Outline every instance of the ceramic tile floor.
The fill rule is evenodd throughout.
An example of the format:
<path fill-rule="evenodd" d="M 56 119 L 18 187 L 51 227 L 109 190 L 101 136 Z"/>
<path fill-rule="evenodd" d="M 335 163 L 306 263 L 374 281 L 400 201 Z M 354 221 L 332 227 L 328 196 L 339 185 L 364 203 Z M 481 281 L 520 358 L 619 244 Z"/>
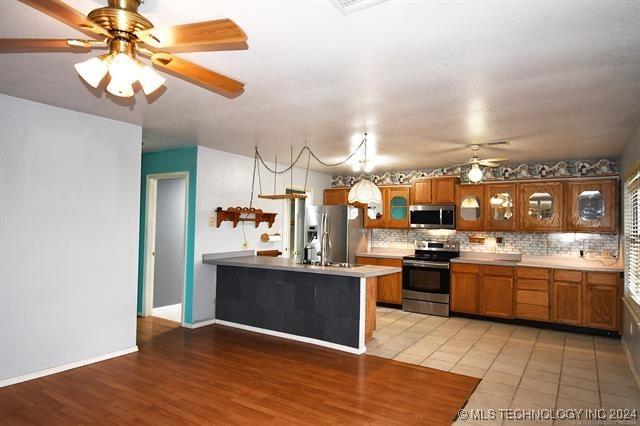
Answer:
<path fill-rule="evenodd" d="M 466 409 L 537 408 L 619 408 L 640 409 L 640 391 L 628 366 L 620 339 L 589 336 L 486 321 L 453 317 L 449 318 L 404 312 L 400 310 L 378 307 L 377 328 L 372 339 L 367 345 L 369 354 L 481 378 L 481 382 L 467 404 Z M 502 421 L 482 421 L 481 424 L 502 424 Z M 468 420 L 459 424 L 474 424 Z M 521 421 L 513 424 L 527 424 Z"/>

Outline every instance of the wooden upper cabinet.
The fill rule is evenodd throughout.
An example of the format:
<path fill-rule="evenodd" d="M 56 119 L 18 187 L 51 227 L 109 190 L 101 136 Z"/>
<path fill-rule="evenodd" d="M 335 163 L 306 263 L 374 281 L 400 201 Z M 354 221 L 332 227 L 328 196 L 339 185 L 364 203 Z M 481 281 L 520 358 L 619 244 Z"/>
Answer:
<path fill-rule="evenodd" d="M 504 184 L 490 184 L 484 185 L 485 189 L 484 211 L 485 227 L 485 231 L 516 231 L 518 219 L 517 208 L 518 204 L 517 200 L 516 183 L 506 183 Z"/>
<path fill-rule="evenodd" d="M 563 182 L 541 182 L 539 183 L 522 183 L 518 185 L 519 191 L 519 226 L 521 231 L 562 231 L 564 221 Z"/>
<path fill-rule="evenodd" d="M 372 219 L 369 214 L 365 206 L 364 223 L 364 228 L 385 228 L 387 225 L 387 215 L 388 209 L 387 204 L 388 192 L 387 194 L 388 188 L 380 188 L 383 200 L 382 207 L 383 212 L 376 212 L 376 218 Z"/>
<path fill-rule="evenodd" d="M 385 188 L 386 199 L 384 205 L 384 216 L 386 216 L 386 228 L 409 228 L 409 211 L 410 191 L 410 187 L 394 187 L 392 188 Z"/>
<path fill-rule="evenodd" d="M 432 179 L 421 179 L 413 182 L 411 186 L 411 204 L 427 204 L 432 203 Z"/>
<path fill-rule="evenodd" d="M 617 228 L 617 179 L 602 179 L 600 180 L 582 180 L 570 181 L 566 183 L 567 217 L 567 230 L 581 232 L 615 232 Z"/>
<path fill-rule="evenodd" d="M 446 204 L 455 202 L 455 195 L 456 177 L 437 177 L 435 178 L 427 178 L 414 181 L 411 186 L 411 204 Z"/>
<path fill-rule="evenodd" d="M 484 186 L 480 185 L 458 185 L 456 189 L 456 204 L 457 208 L 456 229 L 465 231 L 484 230 Z"/>
<path fill-rule="evenodd" d="M 441 177 L 439 178 L 433 178 L 432 181 L 431 193 L 432 197 L 432 203 L 439 204 L 455 203 L 455 197 L 456 177 Z"/>
<path fill-rule="evenodd" d="M 323 205 L 347 205 L 348 201 L 348 196 L 349 188 L 329 188 L 324 190 L 323 197 Z"/>

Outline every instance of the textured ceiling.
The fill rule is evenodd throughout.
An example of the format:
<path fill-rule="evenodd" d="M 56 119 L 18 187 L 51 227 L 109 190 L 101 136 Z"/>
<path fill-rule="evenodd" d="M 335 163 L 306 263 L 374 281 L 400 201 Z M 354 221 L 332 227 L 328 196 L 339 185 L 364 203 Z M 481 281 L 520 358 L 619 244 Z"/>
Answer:
<path fill-rule="evenodd" d="M 0 92 L 50 104 L 143 125 L 146 150 L 194 143 L 251 156 L 256 143 L 267 157 L 289 158 L 289 144 L 299 149 L 306 141 L 322 157 L 334 161 L 350 152 L 352 135 L 365 129 L 375 137 L 376 170 L 434 167 L 464 161 L 470 156 L 464 145 L 484 140 L 511 139 L 511 147 L 482 150 L 481 156 L 508 156 L 513 162 L 570 158 L 616 157 L 622 150 L 640 116 L 640 1 L 431 2 L 391 0 L 345 17 L 327 1 L 146 1 L 139 10 L 157 26 L 228 17 L 237 22 L 248 34 L 249 51 L 185 53 L 183 57 L 247 83 L 246 92 L 232 101 L 169 76 L 163 95 L 150 100 L 139 90 L 133 102 L 122 101 L 86 86 L 75 73 L 72 65 L 96 54 L 0 54 Z M 4 2 L 0 22 L 0 37 L 77 37 L 82 35 L 17 1 Z M 68 0 L 71 5 L 85 13 L 107 2 Z"/>

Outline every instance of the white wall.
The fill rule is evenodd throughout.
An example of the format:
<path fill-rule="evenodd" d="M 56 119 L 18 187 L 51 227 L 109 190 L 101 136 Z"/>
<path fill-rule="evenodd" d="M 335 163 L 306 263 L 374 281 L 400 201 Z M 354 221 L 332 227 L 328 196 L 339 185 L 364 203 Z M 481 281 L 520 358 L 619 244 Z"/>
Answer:
<path fill-rule="evenodd" d="M 10 383 L 20 376 L 121 351 L 136 349 L 136 299 L 141 143 L 141 127 L 6 96 L 0 96 L 0 385 Z"/>
<path fill-rule="evenodd" d="M 235 230 L 230 222 L 224 222 L 220 228 L 209 227 L 209 219 L 216 208 L 244 207 L 249 205 L 254 159 L 203 147 L 198 147 L 195 247 L 195 276 L 194 283 L 193 316 L 194 323 L 214 318 L 214 308 L 215 292 L 212 284 L 215 279 L 214 267 L 202 264 L 202 254 L 241 250 L 244 239 L 241 223 Z M 256 198 L 259 192 L 256 176 L 256 186 L 253 206 L 268 212 L 277 212 L 276 220 L 272 228 L 263 223 L 256 229 L 253 223 L 249 222 L 244 225 L 244 229 L 248 243 L 248 248 L 257 250 L 274 249 L 283 249 L 283 241 L 262 243 L 259 236 L 263 233 L 285 232 L 283 220 L 285 209 L 285 200 L 264 200 Z M 313 197 L 313 204 L 321 205 L 323 201 L 323 189 L 330 187 L 331 179 L 330 174 L 309 171 L 307 187 L 312 189 Z M 273 175 L 262 168 L 261 173 L 264 193 L 269 194 L 273 193 Z M 304 187 L 305 170 L 297 168 L 294 171 L 293 186 Z M 290 186 L 290 174 L 278 175 L 277 191 L 283 193 L 286 186 Z"/>

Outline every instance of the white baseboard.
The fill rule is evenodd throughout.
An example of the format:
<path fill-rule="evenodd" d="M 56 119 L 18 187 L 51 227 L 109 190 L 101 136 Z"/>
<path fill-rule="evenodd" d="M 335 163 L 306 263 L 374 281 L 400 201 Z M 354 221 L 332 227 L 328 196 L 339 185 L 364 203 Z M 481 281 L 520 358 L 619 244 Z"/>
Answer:
<path fill-rule="evenodd" d="M 155 314 L 176 309 L 181 309 L 181 303 L 177 303 L 179 304 L 170 305 L 154 308 L 152 310 L 152 314 Z"/>
<path fill-rule="evenodd" d="M 190 329 L 194 329 L 214 324 L 216 323 L 216 319 L 210 319 L 212 320 L 208 320 L 195 323 L 192 324 L 188 323 L 182 323 L 182 327 L 188 328 Z"/>
<path fill-rule="evenodd" d="M 137 345 L 129 348 L 94 357 L 66 364 L 42 370 L 27 374 L 6 379 L 0 381 L 0 388 L 11 385 L 30 380 L 54 374 L 68 370 L 84 366 L 106 360 L 128 354 L 139 351 Z"/>
<path fill-rule="evenodd" d="M 217 319 L 216 324 L 222 325 L 254 332 L 292 340 L 308 343 L 333 349 L 359 355 L 366 352 L 366 347 L 355 348 L 307 337 L 290 334 L 266 329 L 246 325 Z"/>

